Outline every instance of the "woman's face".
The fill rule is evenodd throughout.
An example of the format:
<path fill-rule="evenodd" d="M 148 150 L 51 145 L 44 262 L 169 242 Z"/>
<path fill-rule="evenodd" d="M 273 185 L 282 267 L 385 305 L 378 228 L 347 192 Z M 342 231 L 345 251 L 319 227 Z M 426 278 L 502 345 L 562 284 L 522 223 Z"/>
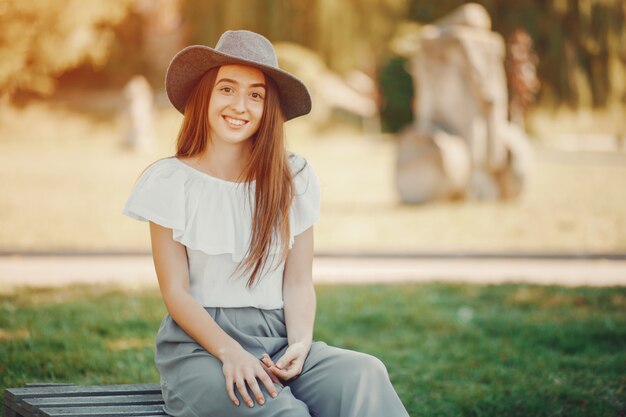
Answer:
<path fill-rule="evenodd" d="M 263 112 L 266 93 L 264 74 L 258 69 L 243 65 L 226 65 L 219 68 L 211 96 L 208 110 L 212 141 L 217 140 L 235 144 L 244 142 L 257 132 Z"/>

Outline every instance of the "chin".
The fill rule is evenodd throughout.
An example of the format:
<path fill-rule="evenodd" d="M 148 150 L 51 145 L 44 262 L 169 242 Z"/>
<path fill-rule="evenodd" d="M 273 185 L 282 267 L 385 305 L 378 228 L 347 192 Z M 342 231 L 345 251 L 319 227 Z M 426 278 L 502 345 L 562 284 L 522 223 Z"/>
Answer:
<path fill-rule="evenodd" d="M 247 136 L 249 137 L 240 138 L 242 137 L 232 138 L 225 138 L 224 141 L 231 144 L 237 144 L 244 143 L 250 139 L 251 139 L 251 136 Z"/>

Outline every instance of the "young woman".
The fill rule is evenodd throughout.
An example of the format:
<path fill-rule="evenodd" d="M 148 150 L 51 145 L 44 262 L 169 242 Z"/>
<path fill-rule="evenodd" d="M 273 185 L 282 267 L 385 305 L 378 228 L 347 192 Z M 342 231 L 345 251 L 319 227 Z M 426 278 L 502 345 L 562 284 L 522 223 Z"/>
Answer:
<path fill-rule="evenodd" d="M 165 88 L 172 103 L 184 116 L 178 138 L 176 155 L 153 163 L 142 174 L 125 206 L 124 213 L 139 220 L 149 221 L 153 257 L 160 288 L 168 312 L 157 333 L 155 362 L 160 373 L 166 412 L 173 416 L 241 416 L 404 417 L 408 415 L 391 385 L 384 365 L 372 356 L 312 342 L 316 299 L 311 277 L 313 250 L 313 225 L 319 217 L 319 183 L 309 163 L 284 149 L 283 122 L 310 112 L 310 95 L 301 81 L 279 68 L 271 42 L 250 31 L 229 31 L 223 34 L 215 48 L 191 46 L 178 53 L 169 65 Z"/>

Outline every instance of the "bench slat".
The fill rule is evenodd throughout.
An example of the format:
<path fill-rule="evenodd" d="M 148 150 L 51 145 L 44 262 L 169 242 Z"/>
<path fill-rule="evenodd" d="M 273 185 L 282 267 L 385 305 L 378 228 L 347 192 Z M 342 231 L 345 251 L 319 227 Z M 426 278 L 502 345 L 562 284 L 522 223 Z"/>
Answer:
<path fill-rule="evenodd" d="M 144 405 L 142 406 L 113 406 L 91 407 L 53 407 L 40 409 L 36 416 L 47 417 L 90 417 L 97 416 L 104 417 L 137 416 L 160 415 L 165 415 L 162 409 L 162 405 Z"/>
<path fill-rule="evenodd" d="M 65 396 L 67 397 L 74 396 L 91 396 L 114 395 L 156 394 L 161 394 L 161 387 L 157 384 L 121 384 L 117 385 L 103 385 L 81 386 L 72 385 L 66 386 L 33 387 L 21 388 L 9 388 L 5 390 L 5 401 L 15 403 L 25 398 L 41 398 Z"/>
<path fill-rule="evenodd" d="M 90 405 L 97 406 L 115 406 L 138 405 L 146 405 L 163 404 L 163 399 L 161 394 L 141 394 L 137 395 L 122 395 L 100 396 L 95 397 L 91 396 L 71 397 L 33 398 L 24 399 L 22 408 L 28 413 L 32 414 L 37 409 L 45 407 L 70 407 Z"/>
<path fill-rule="evenodd" d="M 120 396 L 97 396 L 73 397 L 26 398 L 16 404 L 5 404 L 6 408 L 22 416 L 32 416 L 36 414 L 38 409 L 45 407 L 52 407 L 97 406 L 114 406 L 139 405 L 164 404 L 161 394 L 138 394 L 140 395 Z M 5 413 L 5 416 L 9 414 Z"/>
<path fill-rule="evenodd" d="M 163 401 L 160 385 L 156 384 L 130 384 L 79 386 L 68 384 L 43 384 L 35 383 L 23 388 L 5 388 L 3 409 L 5 417 L 88 417 L 100 416 L 107 417 L 130 416 L 166 416 L 163 410 Z"/>

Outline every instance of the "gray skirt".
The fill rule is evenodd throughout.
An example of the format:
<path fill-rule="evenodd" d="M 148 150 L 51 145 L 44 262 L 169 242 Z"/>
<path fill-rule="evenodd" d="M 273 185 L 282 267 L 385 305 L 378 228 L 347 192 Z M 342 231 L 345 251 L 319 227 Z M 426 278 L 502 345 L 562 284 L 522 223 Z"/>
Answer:
<path fill-rule="evenodd" d="M 279 395 L 275 398 L 270 397 L 263 384 L 259 384 L 266 398 L 265 405 L 256 404 L 250 409 L 240 399 L 241 405 L 236 407 L 228 398 L 221 361 L 209 353 L 193 339 L 167 314 L 164 318 L 157 334 L 155 363 L 160 373 L 160 381 L 165 403 L 164 411 L 172 416 L 211 417 L 259 416 L 274 417 L 280 416 L 299 417 L 317 416 L 324 417 L 404 417 L 408 415 L 389 380 L 386 368 L 381 361 L 370 355 L 329 346 L 322 342 L 314 342 L 304 364 L 302 372 L 297 378 L 284 382 L 284 387 L 276 385 Z M 259 359 L 266 352 L 275 362 L 283 355 L 288 345 L 283 309 L 265 310 L 250 307 L 242 308 L 204 308 L 219 326 L 245 349 Z"/>

